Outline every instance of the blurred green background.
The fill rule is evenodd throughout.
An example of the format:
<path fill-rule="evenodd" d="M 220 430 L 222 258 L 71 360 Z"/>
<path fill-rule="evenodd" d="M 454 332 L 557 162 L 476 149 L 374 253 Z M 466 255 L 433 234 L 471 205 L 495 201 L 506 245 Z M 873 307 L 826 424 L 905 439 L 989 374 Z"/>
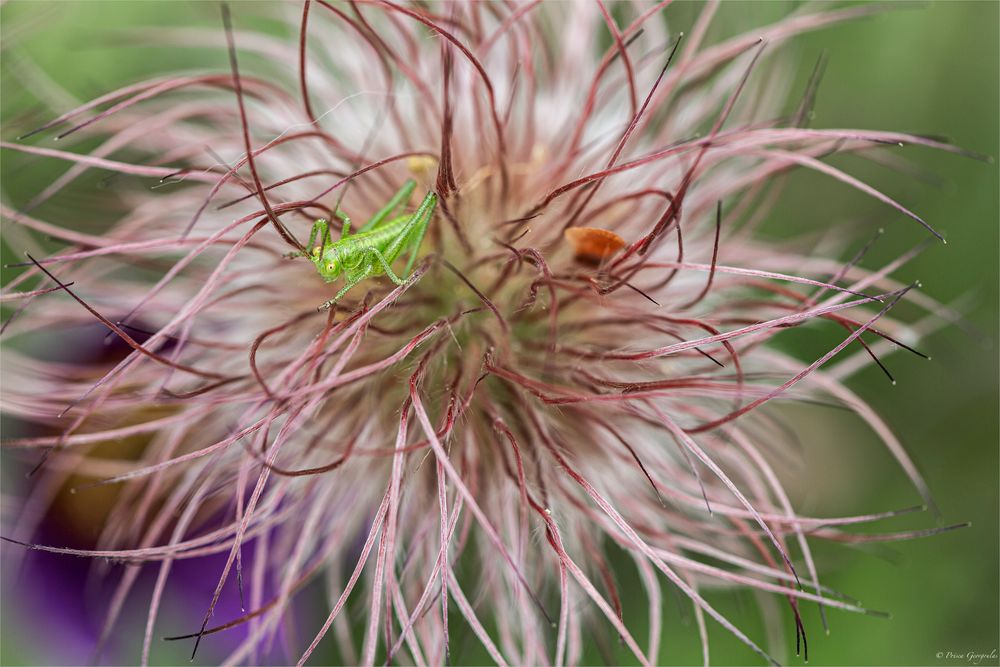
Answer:
<path fill-rule="evenodd" d="M 948 246 L 935 245 L 896 274 L 903 281 L 921 279 L 926 293 L 947 304 L 960 301 L 970 323 L 983 334 L 983 340 L 952 327 L 935 334 L 919 346 L 933 361 L 898 353 L 885 358 L 899 383 L 892 387 L 876 368 L 860 372 L 849 385 L 876 408 L 905 444 L 931 486 L 943 515 L 939 522 L 927 512 L 878 526 L 887 530 L 918 529 L 971 520 L 971 527 L 930 538 L 869 548 L 819 548 L 820 570 L 827 585 L 862 599 L 866 606 L 891 612 L 892 620 L 830 612 L 831 635 L 823 636 L 814 607 L 806 610 L 811 665 L 944 665 L 969 663 L 947 654 L 994 653 L 998 646 L 998 440 L 998 166 L 919 148 L 905 148 L 902 154 L 941 178 L 933 184 L 856 161 L 840 163 L 917 212 L 948 237 Z M 886 13 L 799 37 L 780 57 L 793 59 L 801 87 L 821 50 L 830 53 L 829 67 L 818 97 L 813 127 L 888 129 L 943 136 L 961 147 L 998 157 L 1000 4 L 995 1 L 891 5 Z M 46 83 L 18 60 L 27 55 L 55 82 L 83 101 L 150 73 L 189 67 L 225 68 L 224 54 L 214 50 L 143 48 L 129 42 L 127 29 L 137 26 L 218 26 L 216 3 L 118 2 L 14 2 L 3 5 L 3 140 L 12 141 L 24 117 L 47 119 L 66 108 L 51 108 Z M 788 410 L 791 420 L 814 422 L 804 453 L 809 476 L 796 500 L 801 510 L 820 514 L 878 511 L 912 506 L 920 500 L 898 467 L 861 426 L 834 419 L 817 407 Z M 862 264 L 876 267 L 927 237 L 923 229 L 863 195 L 816 174 L 794 174 L 766 232 L 778 237 L 843 220 L 871 220 L 887 232 Z M 688 611 L 668 594 L 663 661 L 672 665 L 700 663 L 695 627 Z M 22 206 L 60 165 L 40 160 L 27 170 L 3 160 L 3 203 Z M 737 27 L 762 23 L 799 5 L 776 3 L 724 3 L 716 23 L 719 34 L 731 34 Z M 37 649 L 43 636 L 16 635 L 17 619 L 3 619 L 2 664 L 33 664 L 46 659 Z M 709 599 L 755 638 L 765 637 L 752 595 L 713 592 Z M 711 622 L 712 664 L 757 664 L 757 657 Z M 810 360 L 819 351 L 814 342 L 791 338 L 784 344 Z M 699 5 L 681 3 L 669 10 L 681 28 Z M 233 3 L 240 21 L 255 12 L 243 3 Z M 642 598 L 628 593 L 632 575 L 621 575 L 626 600 Z M 4 262 L 21 252 L 3 244 Z M 613 659 L 630 664 L 628 653 L 618 648 Z M 856 248 L 871 232 L 859 230 Z M 640 618 L 644 602 L 627 615 Z M 41 100 L 25 92 L 26 88 L 43 93 Z"/>

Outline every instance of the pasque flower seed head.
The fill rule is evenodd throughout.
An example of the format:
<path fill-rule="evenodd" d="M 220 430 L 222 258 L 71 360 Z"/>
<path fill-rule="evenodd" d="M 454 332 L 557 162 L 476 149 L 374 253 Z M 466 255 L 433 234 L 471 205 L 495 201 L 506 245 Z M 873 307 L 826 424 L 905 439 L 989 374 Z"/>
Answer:
<path fill-rule="evenodd" d="M 903 143 L 956 151 L 932 139 L 887 131 L 808 128 L 820 70 L 794 98 L 787 91 L 795 64 L 778 60 L 789 37 L 877 10 L 823 6 L 711 43 L 716 4 L 709 2 L 682 36 L 665 3 L 351 3 L 308 1 L 265 10 L 292 26 L 287 32 L 248 30 L 249 5 L 234 4 L 224 28 L 164 33 L 179 47 L 218 46 L 207 71 L 168 74 L 120 88 L 59 116 L 6 149 L 72 164 L 26 208 L 6 213 L 17 229 L 58 240 L 60 248 L 37 254 L 6 290 L 17 306 L 5 324 L 4 408 L 36 432 L 6 440 L 6 447 L 37 470 L 6 537 L 41 549 L 126 563 L 101 572 L 114 582 L 102 632 L 113 637 L 134 590 L 143 590 L 143 665 L 166 634 L 234 664 L 258 661 L 443 664 L 472 641 L 496 664 L 579 664 L 585 652 L 616 640 L 641 664 L 659 664 L 667 588 L 687 599 L 708 660 L 707 626 L 718 623 L 763 658 L 774 661 L 739 618 L 724 616 L 703 594 L 718 585 L 767 593 L 790 608 L 800 653 L 813 624 L 801 612 L 808 607 L 871 613 L 824 585 L 810 547 L 819 540 L 851 541 L 853 525 L 888 518 L 894 513 L 834 518 L 802 515 L 785 489 L 796 437 L 775 404 L 793 401 L 833 402 L 854 412 L 881 438 L 929 505 L 929 492 L 904 449 L 881 419 L 842 383 L 850 374 L 896 346 L 913 350 L 915 325 L 896 319 L 896 306 L 907 301 L 932 317 L 941 307 L 892 275 L 912 253 L 873 270 L 861 268 L 853 235 L 815 245 L 767 240 L 758 233 L 791 170 L 812 170 L 842 183 L 844 195 L 875 198 L 894 224 L 929 225 L 902 204 L 826 160 L 834 152 L 882 158 Z M 154 188 L 116 188 L 114 210 L 101 220 L 41 220 L 32 211 L 59 198 L 80 173 L 96 169 L 149 181 Z M 90 542 L 80 549 L 37 539 L 39 527 L 69 487 L 75 504 L 114 488 Z M 770 344 L 791 326 L 840 333 L 839 342 L 814 360 L 799 361 Z M 213 585 L 183 594 L 188 626 L 162 614 L 177 568 L 202 560 Z M 118 353 L 53 354 L 92 332 L 98 322 Z M 624 571 L 640 580 L 642 596 L 623 595 L 617 581 Z M 244 611 L 220 614 L 220 602 L 236 594 Z M 817 201 L 809 224 L 831 225 Z M 635 609 L 646 609 L 643 633 L 635 632 Z"/>

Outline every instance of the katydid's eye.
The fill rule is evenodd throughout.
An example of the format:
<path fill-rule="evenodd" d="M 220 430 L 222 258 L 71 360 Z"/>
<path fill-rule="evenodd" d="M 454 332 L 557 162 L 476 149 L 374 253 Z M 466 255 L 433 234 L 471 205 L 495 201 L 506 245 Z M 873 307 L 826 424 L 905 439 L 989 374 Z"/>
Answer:
<path fill-rule="evenodd" d="M 330 263 L 326 265 L 326 269 L 329 271 L 332 271 L 334 267 L 332 263 Z"/>
<path fill-rule="evenodd" d="M 574 249 L 576 259 L 590 263 L 598 263 L 612 256 L 624 247 L 627 243 L 621 237 L 611 231 L 597 228 L 581 227 L 570 227 L 564 231 L 564 236 Z"/>

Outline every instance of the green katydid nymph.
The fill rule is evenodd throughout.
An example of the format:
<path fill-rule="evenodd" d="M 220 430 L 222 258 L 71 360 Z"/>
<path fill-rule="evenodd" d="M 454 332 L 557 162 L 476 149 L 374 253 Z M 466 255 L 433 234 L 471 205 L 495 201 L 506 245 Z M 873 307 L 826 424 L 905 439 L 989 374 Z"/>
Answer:
<path fill-rule="evenodd" d="M 429 191 L 415 212 L 393 217 L 394 212 L 408 201 L 417 184 L 410 178 L 398 192 L 355 233 L 351 234 L 351 220 L 339 209 L 335 214 L 343 223 L 341 238 L 335 242 L 330 237 L 328 220 L 320 219 L 314 223 L 306 249 L 321 277 L 327 282 L 333 282 L 343 274 L 346 282 L 334 298 L 322 304 L 321 309 L 331 308 L 349 290 L 364 279 L 386 274 L 396 285 L 402 285 L 409 278 L 428 225 L 433 215 L 437 202 L 437 194 Z M 409 257 L 401 278 L 391 268 L 392 263 L 407 250 Z"/>

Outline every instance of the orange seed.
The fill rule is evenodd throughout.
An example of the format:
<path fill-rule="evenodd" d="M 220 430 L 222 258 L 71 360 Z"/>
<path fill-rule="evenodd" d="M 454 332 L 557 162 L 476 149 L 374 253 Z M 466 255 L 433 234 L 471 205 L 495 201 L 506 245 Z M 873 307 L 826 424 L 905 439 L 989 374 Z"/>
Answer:
<path fill-rule="evenodd" d="M 624 247 L 627 243 L 620 236 L 611 231 L 603 229 L 586 227 L 571 227 L 565 230 L 564 235 L 574 249 L 575 255 L 578 260 L 594 263 L 598 263 L 612 256 Z"/>

